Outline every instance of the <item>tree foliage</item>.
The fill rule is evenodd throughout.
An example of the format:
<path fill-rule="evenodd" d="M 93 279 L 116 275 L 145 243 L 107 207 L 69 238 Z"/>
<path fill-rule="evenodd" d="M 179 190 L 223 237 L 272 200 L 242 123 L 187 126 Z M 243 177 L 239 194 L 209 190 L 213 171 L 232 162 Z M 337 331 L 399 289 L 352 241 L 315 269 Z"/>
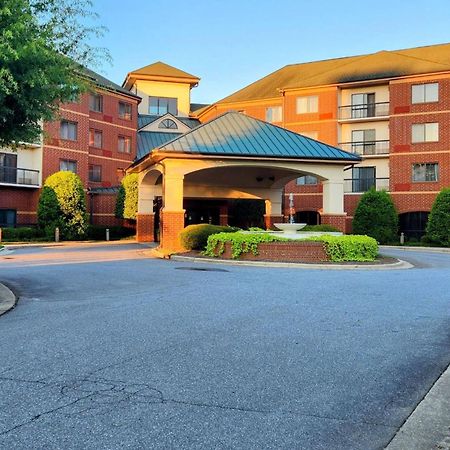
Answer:
<path fill-rule="evenodd" d="M 443 188 L 436 198 L 433 204 L 429 217 L 426 230 L 426 240 L 439 245 L 446 246 L 450 246 L 450 188 Z"/>
<path fill-rule="evenodd" d="M 85 236 L 88 224 L 88 218 L 86 210 L 86 202 L 85 195 L 82 183 L 79 177 L 74 173 L 67 171 L 60 171 L 48 177 L 45 182 L 40 196 L 38 208 L 38 222 L 41 229 L 44 229 L 48 236 L 52 236 L 56 226 L 60 228 L 61 237 L 68 240 L 82 238 Z"/>
<path fill-rule="evenodd" d="M 117 197 L 116 201 L 115 214 L 117 218 L 130 219 L 135 220 L 136 218 L 138 206 L 138 174 L 127 174 L 122 180 Z"/>
<path fill-rule="evenodd" d="M 381 244 L 393 242 L 397 240 L 398 228 L 398 215 L 390 195 L 385 191 L 378 191 L 371 189 L 362 196 L 357 206 L 353 220 L 353 233 L 370 236 L 376 239 Z"/>
<path fill-rule="evenodd" d="M 47 121 L 55 118 L 60 103 L 75 100 L 89 85 L 83 73 L 82 65 L 92 64 L 103 53 L 107 56 L 106 50 L 92 48 L 88 43 L 91 37 L 102 33 L 102 28 L 89 25 L 89 19 L 93 19 L 95 15 L 90 12 L 91 0 L 3 0 L 0 4 L 0 145 L 16 147 L 20 142 L 35 142 L 41 135 L 41 120 Z"/>

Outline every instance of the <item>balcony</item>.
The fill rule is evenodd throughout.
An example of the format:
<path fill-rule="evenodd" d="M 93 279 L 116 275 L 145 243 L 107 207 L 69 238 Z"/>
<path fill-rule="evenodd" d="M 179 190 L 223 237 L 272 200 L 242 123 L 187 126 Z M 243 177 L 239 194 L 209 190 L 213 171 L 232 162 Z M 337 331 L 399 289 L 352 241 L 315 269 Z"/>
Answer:
<path fill-rule="evenodd" d="M 37 170 L 18 168 L 16 167 L 0 166 L 0 184 L 15 185 L 27 186 L 32 187 L 39 187 L 39 171 Z"/>
<path fill-rule="evenodd" d="M 352 179 L 344 179 L 344 193 L 361 193 L 365 192 L 374 187 L 375 187 L 377 191 L 382 190 L 389 190 L 389 178 L 356 178 Z"/>
<path fill-rule="evenodd" d="M 389 154 L 389 140 L 377 140 L 373 141 L 349 142 L 345 142 L 338 144 L 341 149 L 351 153 L 353 153 L 365 156 L 384 155 Z"/>
<path fill-rule="evenodd" d="M 348 105 L 339 107 L 339 120 L 354 121 L 362 121 L 369 120 L 377 118 L 389 116 L 389 102 L 380 102 L 378 103 L 368 103 Z"/>

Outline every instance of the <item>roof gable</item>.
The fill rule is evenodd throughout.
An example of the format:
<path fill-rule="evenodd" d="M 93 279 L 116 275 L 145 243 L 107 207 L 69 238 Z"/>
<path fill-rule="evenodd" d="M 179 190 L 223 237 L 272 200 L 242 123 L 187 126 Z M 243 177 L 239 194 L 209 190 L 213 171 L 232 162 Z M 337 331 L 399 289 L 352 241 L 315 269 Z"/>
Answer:
<path fill-rule="evenodd" d="M 154 63 L 132 71 L 130 73 L 134 74 L 154 76 L 163 76 L 180 78 L 199 79 L 197 76 L 193 75 L 174 67 L 160 61 Z"/>
<path fill-rule="evenodd" d="M 257 119 L 252 118 L 243 114 L 234 112 L 228 112 L 159 147 L 159 151 L 166 152 L 243 157 L 288 158 L 331 160 L 360 161 L 360 157 L 329 145 Z"/>

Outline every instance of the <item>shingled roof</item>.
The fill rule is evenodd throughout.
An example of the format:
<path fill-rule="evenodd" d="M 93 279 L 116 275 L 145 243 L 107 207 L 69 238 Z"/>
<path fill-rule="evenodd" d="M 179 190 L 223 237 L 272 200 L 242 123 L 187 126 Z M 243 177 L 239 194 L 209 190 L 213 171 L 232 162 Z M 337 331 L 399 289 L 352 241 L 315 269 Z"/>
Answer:
<path fill-rule="evenodd" d="M 306 159 L 317 160 L 340 160 L 357 163 L 361 160 L 359 156 L 271 124 L 236 112 L 228 112 L 158 147 L 160 152 L 167 152 L 222 156 L 277 158 Z"/>
<path fill-rule="evenodd" d="M 279 89 L 288 89 L 317 86 L 366 80 L 372 80 L 417 74 L 450 71 L 450 44 L 440 44 L 436 45 L 391 51 L 381 51 L 376 53 L 289 65 L 282 68 L 251 84 L 223 99 L 216 103 L 226 103 L 279 97 Z"/>

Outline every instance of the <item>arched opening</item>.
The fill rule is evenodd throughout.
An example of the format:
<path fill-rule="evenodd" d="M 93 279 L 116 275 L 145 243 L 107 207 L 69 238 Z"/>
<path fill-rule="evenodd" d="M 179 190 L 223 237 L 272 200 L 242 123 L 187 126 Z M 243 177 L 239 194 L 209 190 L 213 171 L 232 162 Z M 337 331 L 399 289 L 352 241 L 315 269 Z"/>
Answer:
<path fill-rule="evenodd" d="M 404 213 L 399 215 L 399 224 L 400 232 L 404 233 L 407 240 L 419 240 L 425 233 L 428 220 L 429 212 L 423 211 L 416 211 L 414 212 L 410 212 Z"/>

